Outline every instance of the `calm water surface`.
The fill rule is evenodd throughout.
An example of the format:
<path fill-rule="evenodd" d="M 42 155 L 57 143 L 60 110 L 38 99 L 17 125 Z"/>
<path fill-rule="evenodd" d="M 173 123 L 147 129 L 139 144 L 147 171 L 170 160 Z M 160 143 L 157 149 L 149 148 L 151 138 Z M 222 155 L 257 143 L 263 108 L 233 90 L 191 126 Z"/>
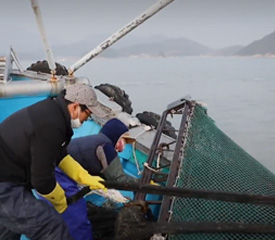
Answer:
<path fill-rule="evenodd" d="M 190 58 L 174 58 L 144 59 L 139 58 L 111 59 L 95 59 L 77 71 L 77 75 L 88 76 L 94 86 L 104 83 L 108 83 L 117 85 L 126 91 L 132 101 L 135 114 L 146 110 L 161 113 L 165 110 L 167 104 L 187 95 L 191 95 L 192 99 L 205 103 L 208 109 L 208 113 L 215 121 L 218 127 L 222 130 L 232 139 L 244 149 L 270 170 L 275 173 L 275 149 L 274 145 L 275 141 L 275 59 L 269 58 Z M 59 62 L 69 67 L 74 61 Z"/>

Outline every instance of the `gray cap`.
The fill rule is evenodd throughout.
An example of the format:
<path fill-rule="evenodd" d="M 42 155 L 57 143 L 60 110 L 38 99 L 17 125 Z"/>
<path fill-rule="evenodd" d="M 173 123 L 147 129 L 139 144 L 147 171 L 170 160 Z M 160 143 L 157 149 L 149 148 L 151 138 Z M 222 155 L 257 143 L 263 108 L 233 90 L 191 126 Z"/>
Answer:
<path fill-rule="evenodd" d="M 66 93 L 64 98 L 72 102 L 76 102 L 82 105 L 85 105 L 92 113 L 98 117 L 104 117 L 107 115 L 101 107 L 98 101 L 97 102 L 97 97 L 95 92 L 91 86 L 81 83 L 74 83 L 76 84 L 68 85 L 66 88 Z"/>

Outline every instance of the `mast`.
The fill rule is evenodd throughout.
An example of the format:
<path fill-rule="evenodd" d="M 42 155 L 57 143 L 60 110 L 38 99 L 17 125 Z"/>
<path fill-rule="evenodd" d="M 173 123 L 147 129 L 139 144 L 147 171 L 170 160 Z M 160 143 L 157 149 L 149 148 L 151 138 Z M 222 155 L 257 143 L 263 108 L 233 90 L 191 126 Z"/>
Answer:
<path fill-rule="evenodd" d="M 55 71 L 56 67 L 56 66 L 51 49 L 47 39 L 45 30 L 43 25 L 42 16 L 37 0 L 30 0 L 36 19 L 36 20 L 39 30 L 43 43 L 46 56 L 49 66 L 50 69 L 53 76 L 57 72 Z"/>
<path fill-rule="evenodd" d="M 128 33 L 137 27 L 151 17 L 169 4 L 175 0 L 159 0 L 158 2 L 154 4 L 129 23 L 120 29 L 88 53 L 76 62 L 71 66 L 68 68 L 69 75 L 73 75 L 74 72 L 84 65 L 103 51 L 109 47 Z"/>

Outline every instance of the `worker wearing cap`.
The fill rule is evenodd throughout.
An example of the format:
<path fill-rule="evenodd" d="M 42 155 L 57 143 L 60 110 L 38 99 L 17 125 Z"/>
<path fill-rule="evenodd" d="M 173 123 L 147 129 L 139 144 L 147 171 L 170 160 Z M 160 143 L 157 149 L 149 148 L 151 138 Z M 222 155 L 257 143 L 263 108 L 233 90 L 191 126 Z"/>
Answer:
<path fill-rule="evenodd" d="M 98 175 L 102 177 L 106 180 L 110 180 L 122 182 L 137 182 L 138 179 L 128 175 L 124 171 L 117 153 L 123 151 L 125 144 L 132 143 L 136 140 L 129 135 L 127 126 L 115 117 L 104 124 L 99 134 L 76 138 L 72 139 L 67 149 L 70 155 L 85 169 L 92 175 Z M 77 202 L 69 206 L 67 210 L 62 215 L 69 228 L 71 234 L 75 240 L 83 240 L 81 239 L 89 240 L 93 239 L 92 232 L 92 227 L 88 219 L 86 201 L 82 199 Z M 56 177 L 68 197 L 69 197 L 77 193 L 79 189 L 76 182 L 71 179 L 58 168 L 56 170 Z"/>
<path fill-rule="evenodd" d="M 77 163 L 67 152 L 67 147 L 73 134 L 72 128 L 80 126 L 89 116 L 92 113 L 100 117 L 105 116 L 100 107 L 95 93 L 91 86 L 83 84 L 74 84 L 66 87 L 66 94 L 64 91 L 56 97 L 43 100 L 30 106 L 16 112 L 3 121 L 0 125 L 0 240 L 15 239 L 19 239 L 21 234 L 25 234 L 30 239 L 48 239 L 46 240 L 61 239 L 65 240 L 73 238 L 69 235 L 67 227 L 59 213 L 64 212 L 67 207 L 66 198 L 63 190 L 56 180 L 54 170 L 57 165 L 70 177 L 80 184 L 90 186 L 91 189 L 104 189 L 104 187 L 99 181 L 103 180 L 97 176 L 92 176 Z M 33 195 L 31 189 L 36 189 L 38 193 L 43 196 L 51 202 L 54 208 L 42 201 L 36 199 Z"/>

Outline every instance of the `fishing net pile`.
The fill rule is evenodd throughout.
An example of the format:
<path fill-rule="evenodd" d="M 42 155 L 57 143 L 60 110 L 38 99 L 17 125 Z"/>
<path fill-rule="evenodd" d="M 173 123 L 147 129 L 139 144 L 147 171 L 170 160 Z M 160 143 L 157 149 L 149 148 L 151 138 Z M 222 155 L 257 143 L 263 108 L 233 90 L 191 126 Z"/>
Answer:
<path fill-rule="evenodd" d="M 122 207 L 118 208 L 113 203 L 107 202 L 103 206 L 99 206 L 87 201 L 88 217 L 92 224 L 93 232 L 93 238 L 96 240 L 125 240 L 129 239 L 148 240 L 152 235 L 150 231 L 148 231 L 148 224 L 156 220 L 147 206 L 145 208 L 145 202 L 142 204 L 138 202 L 135 204 Z"/>

